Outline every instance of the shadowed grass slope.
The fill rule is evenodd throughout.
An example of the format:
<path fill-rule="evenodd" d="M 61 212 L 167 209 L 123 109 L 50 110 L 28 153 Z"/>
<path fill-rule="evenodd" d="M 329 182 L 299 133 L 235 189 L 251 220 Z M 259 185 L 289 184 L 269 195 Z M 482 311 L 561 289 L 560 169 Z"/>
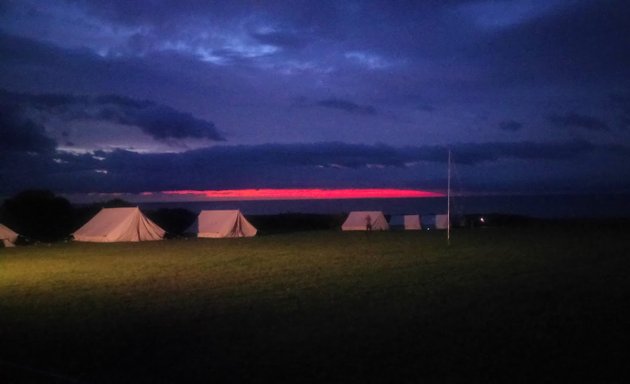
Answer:
<path fill-rule="evenodd" d="M 623 355 L 630 340 L 626 328 L 630 318 L 629 245 L 622 229 L 530 229 L 524 231 L 503 229 L 458 231 L 453 246 L 446 248 L 443 233 L 371 233 L 307 232 L 225 240 L 196 239 L 130 244 L 60 244 L 2 250 L 0 257 L 0 360 L 23 367 L 5 370 L 8 380 L 45 373 L 25 373 L 26 367 L 83 382 L 389 382 L 500 381 L 523 382 L 544 378 L 554 382 L 576 378 L 607 383 L 627 378 Z"/>

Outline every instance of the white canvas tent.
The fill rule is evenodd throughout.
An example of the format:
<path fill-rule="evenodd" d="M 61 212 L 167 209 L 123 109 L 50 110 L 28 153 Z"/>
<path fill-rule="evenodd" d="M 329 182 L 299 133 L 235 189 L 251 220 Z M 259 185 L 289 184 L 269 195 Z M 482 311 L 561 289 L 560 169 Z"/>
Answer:
<path fill-rule="evenodd" d="M 419 215 L 404 215 L 404 226 L 405 230 L 421 230 L 421 220 Z"/>
<path fill-rule="evenodd" d="M 372 230 L 389 230 L 389 225 L 385 217 L 381 211 L 355 211 L 350 213 L 348 217 L 342 225 L 342 231 L 364 231 L 369 229 L 368 226 L 370 226 Z"/>
<path fill-rule="evenodd" d="M 219 238 L 252 237 L 257 234 L 257 230 L 242 214 L 239 210 L 205 210 L 201 211 L 193 228 L 199 238 Z"/>
<path fill-rule="evenodd" d="M 13 231 L 9 228 L 1 224 L 0 225 L 0 240 L 4 245 L 4 247 L 13 247 L 15 246 L 15 242 L 17 239 L 19 235 L 15 232 Z"/>
<path fill-rule="evenodd" d="M 165 231 L 141 213 L 138 207 L 132 208 L 104 208 L 83 226 L 73 233 L 75 241 L 90 242 L 132 242 L 156 240 L 160 240 L 164 237 Z"/>
<path fill-rule="evenodd" d="M 449 222 L 448 215 L 446 214 L 437 214 L 439 215 L 435 215 L 435 228 L 438 229 L 448 229 Z"/>

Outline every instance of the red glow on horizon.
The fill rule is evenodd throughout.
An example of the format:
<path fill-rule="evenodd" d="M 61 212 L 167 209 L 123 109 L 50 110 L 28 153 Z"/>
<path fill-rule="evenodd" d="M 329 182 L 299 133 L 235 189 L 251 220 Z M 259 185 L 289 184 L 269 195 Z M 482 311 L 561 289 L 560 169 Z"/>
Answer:
<path fill-rule="evenodd" d="M 166 195 L 188 196 L 213 200 L 288 200 L 311 199 L 365 199 L 388 198 L 417 198 L 442 197 L 445 195 L 441 193 L 418 190 L 396 189 L 241 189 L 239 190 L 185 190 L 165 191 L 161 192 Z"/>

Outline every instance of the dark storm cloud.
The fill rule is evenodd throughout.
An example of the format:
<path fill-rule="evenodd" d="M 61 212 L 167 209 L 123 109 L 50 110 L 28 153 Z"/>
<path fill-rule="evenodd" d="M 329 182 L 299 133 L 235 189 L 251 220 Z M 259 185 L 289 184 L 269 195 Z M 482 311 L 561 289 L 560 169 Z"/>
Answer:
<path fill-rule="evenodd" d="M 499 127 L 501 130 L 510 131 L 516 131 L 520 130 L 523 126 L 523 124 L 514 120 L 507 120 L 499 123 Z"/>
<path fill-rule="evenodd" d="M 376 108 L 370 105 L 360 105 L 348 100 L 339 99 L 333 98 L 318 101 L 315 105 L 322 107 L 341 110 L 347 112 L 356 114 L 371 115 L 376 115 L 377 113 Z"/>
<path fill-rule="evenodd" d="M 113 94 L 137 100 L 158 97 L 176 101 L 185 99 L 187 103 L 196 106 L 195 102 L 214 102 L 214 98 L 222 97 L 222 88 L 237 89 L 239 85 L 229 81 L 233 78 L 225 71 L 215 73 L 216 68 L 199 61 L 197 56 L 186 55 L 172 51 L 159 52 L 145 57 L 103 57 L 90 50 L 84 49 L 69 49 L 36 40 L 6 34 L 0 31 L 0 83 L 6 89 L 21 90 L 30 94 L 36 93 L 73 94 Z"/>
<path fill-rule="evenodd" d="M 630 94 L 625 94 L 619 93 L 617 94 L 613 94 L 609 95 L 609 102 L 615 107 L 620 109 L 625 113 L 629 113 L 630 115 Z"/>
<path fill-rule="evenodd" d="M 215 164 L 232 164 L 242 166 L 268 165 L 273 166 L 340 166 L 350 168 L 359 168 L 371 165 L 380 165 L 388 167 L 405 167 L 410 163 L 422 161 L 443 163 L 447 161 L 447 148 L 443 146 L 396 147 L 382 144 L 372 145 L 363 145 L 335 142 L 331 143 L 299 144 L 268 144 L 252 146 L 222 146 L 188 152 L 180 156 L 195 158 L 199 161 L 206 159 Z M 470 143 L 450 145 L 450 148 L 460 163 L 473 165 L 505 159 L 533 159 L 556 160 L 571 159 L 593 151 L 599 147 L 586 141 L 573 141 L 562 143 L 508 142 Z M 618 147 L 618 154 L 630 155 L 630 150 L 624 147 Z"/>
<path fill-rule="evenodd" d="M 403 180 L 418 180 L 430 168 L 443 168 L 449 146 L 457 162 L 471 168 L 471 172 L 510 188 L 517 177 L 524 186 L 541 180 L 530 172 L 531 164 L 544 163 L 570 173 L 576 164 L 606 168 L 606 156 L 629 157 L 626 146 L 606 144 L 625 140 L 628 132 L 608 128 L 630 126 L 630 109 L 622 90 L 630 89 L 629 66 L 630 2 L 617 0 L 558 0 L 534 5 L 530 0 L 490 1 L 311 1 L 219 2 L 158 0 L 150 3 L 116 0 L 45 2 L 26 1 L 3 3 L 0 38 L 0 86 L 10 90 L 19 115 L 7 117 L 17 151 L 0 151 L 0 189 L 27 186 L 80 191 L 136 191 L 165 189 L 261 187 L 268 186 L 402 185 Z M 54 152 L 55 144 L 44 129 L 57 128 L 59 144 L 75 142 L 79 150 L 120 146 L 95 143 L 91 135 L 78 136 L 79 124 L 63 126 L 72 119 L 96 120 L 137 127 L 164 144 L 183 138 L 224 139 L 209 118 L 227 130 L 232 143 L 252 144 L 165 154 L 119 151 L 80 155 Z M 554 142 L 559 132 L 537 128 L 541 110 L 581 113 L 547 115 L 549 125 L 598 132 L 598 145 L 584 141 Z M 529 142 L 501 142 L 509 131 L 520 133 L 526 126 Z M 348 117 L 392 116 L 400 119 L 366 118 L 357 127 L 348 127 Z M 576 185 L 593 178 L 587 172 L 572 176 Z M 165 148 L 133 142 L 126 148 Z M 302 95 L 293 108 L 285 108 L 296 95 Z M 279 140 L 295 144 L 263 144 Z M 483 121 L 474 115 L 485 110 Z M 494 124 L 494 130 L 476 129 Z M 53 116 L 58 127 L 46 122 Z M 143 134 L 139 140 L 155 141 Z"/>
<path fill-rule="evenodd" d="M 504 159 L 535 160 L 569 160 L 585 154 L 593 152 L 597 147 L 590 142 L 577 140 L 572 142 L 558 143 L 516 142 L 507 143 L 503 142 L 492 142 L 477 144 L 459 144 L 452 147 L 454 153 L 457 161 L 464 164 L 477 164 L 483 162 L 489 162 Z M 623 155 L 630 156 L 630 150 L 626 149 Z"/>
<path fill-rule="evenodd" d="M 506 84 L 563 83 L 591 83 L 591 87 L 597 84 L 617 85 L 621 82 L 627 84 L 630 79 L 627 75 L 627 70 L 630 65 L 630 52 L 627 38 L 630 34 L 630 3 L 624 0 L 607 0 L 603 1 L 580 1 L 565 5 L 561 12 L 551 12 L 547 15 L 507 28 L 498 29 L 468 48 L 469 58 L 483 58 L 483 62 L 493 75 L 489 78 Z"/>
<path fill-rule="evenodd" d="M 361 175 L 380 185 L 397 186 L 400 181 L 387 175 L 410 173 L 420 163 L 431 169 L 442 170 L 447 160 L 447 149 L 442 146 L 398 147 L 383 145 L 359 145 L 340 143 L 317 143 L 313 144 L 271 144 L 251 146 L 221 146 L 179 153 L 143 154 L 121 150 L 80 155 L 65 153 L 50 154 L 45 156 L 12 155 L 13 165 L 9 165 L 7 154 L 0 155 L 0 179 L 4 180 L 0 193 L 12 193 L 31 186 L 35 179 L 39 186 L 65 192 L 135 192 L 177 189 L 295 187 L 316 187 L 361 184 L 353 178 Z M 630 148 L 623 146 L 599 146 L 583 141 L 564 143 L 511 143 L 459 144 L 451 146 L 454 161 L 461 166 L 470 166 L 473 174 L 483 173 L 486 166 L 504 160 L 572 161 L 598 152 L 604 152 L 630 160 Z"/>
<path fill-rule="evenodd" d="M 550 115 L 546 118 L 549 122 L 558 127 L 565 128 L 580 128 L 595 131 L 608 131 L 609 127 L 607 123 L 594 117 L 575 113 L 568 113 L 563 115 L 555 114 Z"/>
<path fill-rule="evenodd" d="M 50 43 L 6 33 L 0 30 L 0 53 L 2 57 L 0 64 L 5 70 L 17 66 L 22 66 L 22 72 L 33 76 L 38 74 L 37 69 L 44 73 L 40 75 L 52 75 L 53 71 L 65 70 L 72 71 L 80 70 L 81 72 L 75 73 L 76 79 L 82 79 L 84 75 L 93 76 L 95 81 L 99 80 L 98 72 L 102 75 L 109 75 L 108 64 L 106 60 L 87 49 L 65 49 Z M 46 78 L 42 76 L 38 78 Z"/>
<path fill-rule="evenodd" d="M 203 138 L 218 141 L 224 141 L 223 136 L 219 134 L 214 124 L 208 121 L 196 118 L 189 114 L 177 111 L 167 106 L 161 105 L 146 101 L 140 102 L 117 96 L 97 97 L 92 100 L 92 104 L 101 110 L 95 116 L 101 119 L 127 125 L 139 126 L 144 132 L 159 140 L 171 138 Z"/>
<path fill-rule="evenodd" d="M 178 21 L 196 16 L 218 23 L 228 20 L 247 20 L 251 23 L 252 19 L 256 20 L 255 16 L 281 22 L 293 21 L 299 26 L 310 29 L 333 24 L 337 21 L 338 14 L 343 7 L 338 2 L 325 0 L 316 2 L 301 0 L 289 2 L 283 1 L 268 1 L 262 2 L 240 1 L 180 1 L 162 0 L 154 1 L 149 8 L 145 3 L 120 0 L 81 0 L 80 2 L 89 12 L 102 18 L 130 25 L 147 25 L 157 28 L 174 28 Z"/>
<path fill-rule="evenodd" d="M 609 102 L 613 110 L 618 114 L 617 118 L 619 127 L 622 129 L 626 130 L 630 129 L 630 94 L 613 94 L 609 96 Z"/>
<path fill-rule="evenodd" d="M 109 61 L 86 49 L 64 49 L 52 44 L 27 38 L 7 34 L 0 31 L 0 81 L 6 88 L 31 91 L 35 90 L 68 89 L 75 92 L 82 89 L 111 89 L 119 84 L 127 84 L 127 90 L 132 86 L 138 86 L 137 80 L 152 75 L 151 68 L 142 68 L 129 61 Z"/>
<path fill-rule="evenodd" d="M 16 107 L 26 111 L 33 110 L 44 112 L 67 121 L 86 118 L 116 123 L 124 125 L 138 126 L 142 131 L 158 140 L 164 140 L 170 138 L 202 138 L 217 141 L 224 140 L 212 122 L 196 118 L 189 114 L 177 111 L 169 107 L 145 100 L 137 100 L 117 95 L 87 96 L 56 94 L 31 95 L 14 93 L 0 90 L 0 100 L 14 103 Z"/>
<path fill-rule="evenodd" d="M 416 108 L 418 109 L 425 112 L 433 112 L 437 109 L 435 107 L 429 104 L 421 104 Z"/>
<path fill-rule="evenodd" d="M 373 80 L 385 97 L 394 98 L 396 92 L 406 92 L 430 84 L 437 88 L 458 85 L 464 90 L 468 87 L 486 87 L 491 93 L 499 86 L 536 82 L 553 83 L 560 80 L 580 81 L 593 72 L 600 78 L 624 80 L 629 61 L 625 38 L 630 32 L 626 22 L 630 7 L 624 2 L 616 1 L 592 2 L 579 1 L 533 18 L 504 25 L 500 28 L 484 29 L 474 25 L 472 12 L 455 12 L 459 7 L 478 3 L 468 1 L 432 2 L 363 2 L 352 4 L 333 2 L 267 2 L 256 4 L 238 2 L 218 3 L 157 1 L 150 8 L 141 3 L 123 1 L 80 2 L 91 16 L 97 15 L 104 29 L 113 29 L 122 25 L 139 31 L 126 38 L 131 47 L 140 40 L 138 52 L 122 52 L 123 56 L 164 50 L 167 46 L 181 54 L 194 56 L 199 60 L 220 61 L 222 65 L 231 64 L 281 68 L 291 62 L 310 70 L 335 71 L 336 79 L 355 87 Z M 387 68 L 394 75 L 380 79 L 355 71 L 343 72 L 353 62 L 359 62 L 368 73 L 375 68 Z M 261 44 L 282 48 L 276 52 L 259 51 Z M 98 51 L 100 42 L 85 42 L 94 51 Z M 225 39 L 219 41 L 211 39 L 215 32 Z M 457 98 L 457 93 L 448 92 L 447 99 Z M 354 55 L 351 61 L 345 55 Z M 396 67 L 396 61 L 405 64 Z M 608 70 L 611 65 L 617 70 Z"/>
<path fill-rule="evenodd" d="M 44 127 L 34 121 L 23 115 L 12 105 L 4 103 L 0 99 L 0 151 L 15 152 L 50 153 L 56 149 L 56 142 L 46 135 Z M 14 162 L 9 159 L 9 163 Z"/>
<path fill-rule="evenodd" d="M 98 15 L 102 18 L 127 24 L 146 24 L 154 26 L 162 26 L 167 27 L 175 20 L 189 17 L 192 15 L 202 15 L 214 18 L 226 18 L 235 17 L 244 13 L 243 6 L 239 6 L 237 2 L 180 1 L 162 0 L 154 1 L 150 7 L 146 3 L 122 0 L 80 0 L 75 3 L 80 3 L 92 14 Z"/>

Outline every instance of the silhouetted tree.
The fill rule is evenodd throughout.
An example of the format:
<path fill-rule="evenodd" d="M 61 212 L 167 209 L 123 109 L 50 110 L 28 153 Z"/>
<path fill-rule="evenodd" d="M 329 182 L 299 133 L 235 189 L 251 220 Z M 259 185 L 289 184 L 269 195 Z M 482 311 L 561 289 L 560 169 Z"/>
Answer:
<path fill-rule="evenodd" d="M 119 198 L 115 198 L 107 201 L 105 203 L 99 204 L 94 204 L 100 206 L 104 208 L 116 208 L 131 207 L 135 207 L 138 205 Z"/>
<path fill-rule="evenodd" d="M 19 193 L 15 196 L 6 200 L 3 204 L 2 209 L 2 221 L 22 235 L 35 240 L 44 241 L 48 242 L 62 239 L 68 236 L 73 228 L 73 208 L 69 201 L 59 196 L 55 196 L 53 192 L 45 190 L 27 190 Z"/>
<path fill-rule="evenodd" d="M 196 218 L 196 214 L 188 210 L 180 208 L 169 209 L 165 208 L 154 211 L 147 212 L 147 216 L 171 235 L 179 235 L 181 234 L 192 225 Z"/>

